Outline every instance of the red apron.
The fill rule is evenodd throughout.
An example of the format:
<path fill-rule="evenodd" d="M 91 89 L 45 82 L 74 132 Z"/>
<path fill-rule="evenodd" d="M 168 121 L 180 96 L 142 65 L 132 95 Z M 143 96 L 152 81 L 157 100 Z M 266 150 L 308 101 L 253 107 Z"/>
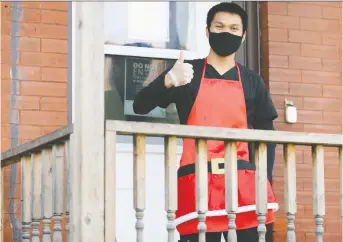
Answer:
<path fill-rule="evenodd" d="M 245 101 L 241 80 L 241 76 L 239 67 L 236 63 L 236 67 L 238 71 L 239 81 L 233 80 L 213 79 L 205 78 L 207 59 L 205 59 L 201 82 L 197 96 L 187 121 L 187 125 L 205 126 L 248 129 Z M 195 173 L 196 148 L 194 139 L 183 139 L 183 151 L 178 172 L 178 208 L 175 221 L 178 230 L 181 235 L 198 233 L 197 227 L 198 223 L 196 210 Z M 228 230 L 228 220 L 225 208 L 225 196 L 224 153 L 224 143 L 221 141 L 207 141 L 208 159 L 208 166 L 209 170 L 208 177 L 208 209 L 206 221 L 207 228 L 207 232 L 222 232 Z M 249 163 L 249 155 L 248 144 L 245 142 L 237 142 L 238 178 L 238 202 L 239 206 L 236 217 L 236 224 L 237 230 L 255 227 L 259 226 L 258 225 L 255 202 L 255 173 L 254 166 Z M 267 225 L 275 220 L 273 212 L 278 209 L 278 205 L 275 201 L 275 197 L 270 184 L 268 182 L 268 212 L 266 221 Z"/>

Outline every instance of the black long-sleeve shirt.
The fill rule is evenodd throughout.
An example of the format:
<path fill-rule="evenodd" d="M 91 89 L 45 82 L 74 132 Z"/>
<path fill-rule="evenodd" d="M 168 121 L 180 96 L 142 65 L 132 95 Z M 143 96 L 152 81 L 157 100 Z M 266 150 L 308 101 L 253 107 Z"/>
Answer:
<path fill-rule="evenodd" d="M 192 108 L 199 90 L 204 63 L 204 59 L 198 59 L 185 62 L 193 64 L 194 76 L 191 82 L 186 85 L 167 89 L 164 84 L 164 77 L 170 69 L 169 68 L 136 95 L 133 106 L 134 112 L 138 114 L 147 114 L 156 107 L 167 108 L 171 103 L 175 103 L 181 124 L 186 124 L 187 120 Z M 242 83 L 245 98 L 248 126 L 249 128 L 253 129 L 274 130 L 273 121 L 278 115 L 264 82 L 260 76 L 239 64 Z M 205 77 L 210 78 L 235 80 L 238 81 L 238 75 L 237 68 L 232 68 L 222 75 L 217 72 L 213 66 L 207 63 Z M 273 166 L 275 157 L 275 145 L 269 143 L 267 149 L 268 155 L 268 176 L 271 180 Z M 250 161 L 254 159 L 253 154 L 253 145 L 249 144 Z"/>

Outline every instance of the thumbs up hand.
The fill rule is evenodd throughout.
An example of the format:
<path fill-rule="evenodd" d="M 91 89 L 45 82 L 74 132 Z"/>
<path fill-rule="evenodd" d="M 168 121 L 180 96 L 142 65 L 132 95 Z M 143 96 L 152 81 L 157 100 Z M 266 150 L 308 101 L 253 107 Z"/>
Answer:
<path fill-rule="evenodd" d="M 185 85 L 191 82 L 194 73 L 192 65 L 188 63 L 184 63 L 184 55 L 183 51 L 181 51 L 179 59 L 177 60 L 172 69 L 168 72 L 167 76 L 171 83 L 171 85 L 176 87 Z"/>

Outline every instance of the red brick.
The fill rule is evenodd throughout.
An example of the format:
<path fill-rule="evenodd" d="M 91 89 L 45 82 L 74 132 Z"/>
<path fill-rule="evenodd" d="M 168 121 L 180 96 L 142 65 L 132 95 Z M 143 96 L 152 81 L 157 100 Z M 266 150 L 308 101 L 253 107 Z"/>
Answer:
<path fill-rule="evenodd" d="M 320 32 L 328 32 L 335 33 L 340 31 L 340 28 L 339 21 L 335 20 L 316 19 L 312 18 L 305 18 L 301 17 L 300 20 L 300 29 L 305 30 L 315 31 Z"/>
<path fill-rule="evenodd" d="M 308 57 L 293 56 L 289 56 L 289 67 L 292 69 L 312 70 L 320 70 L 321 68 L 321 60 L 320 58 Z"/>
<path fill-rule="evenodd" d="M 297 176 L 302 177 L 306 177 L 311 178 L 312 176 L 312 166 L 308 164 L 297 164 L 296 169 L 297 167 L 296 173 L 297 171 Z M 274 167 L 273 177 L 274 176 L 279 177 L 283 177 L 284 175 L 284 170 L 283 172 L 284 165 L 275 164 Z M 297 181 L 297 188 L 299 188 L 301 190 L 298 186 L 299 185 Z"/>
<path fill-rule="evenodd" d="M 321 34 L 317 32 L 301 30 L 294 30 L 290 29 L 288 32 L 290 42 L 306 43 L 315 44 L 320 44 L 321 42 Z"/>
<path fill-rule="evenodd" d="M 31 96 L 16 96 L 15 99 L 16 105 L 16 109 L 21 110 L 38 110 L 40 107 L 39 101 L 39 97 Z"/>
<path fill-rule="evenodd" d="M 36 66 L 17 66 L 18 76 L 19 80 L 32 81 L 39 81 L 41 78 L 41 68 Z"/>
<path fill-rule="evenodd" d="M 66 12 L 57 11 L 53 10 L 42 10 L 42 23 L 55 24 L 63 25 L 67 25 L 68 23 L 68 13 Z"/>
<path fill-rule="evenodd" d="M 326 192 L 325 196 L 326 204 L 326 205 L 331 206 L 341 205 L 340 204 L 340 194 L 337 192 Z M 338 174 L 339 170 L 338 168 L 337 170 L 337 166 L 336 168 L 330 170 L 335 171 L 336 171 Z M 325 171 L 329 170 L 326 167 L 325 166 Z M 329 174 L 325 177 L 330 177 L 330 174 Z M 327 172 L 326 173 L 327 175 Z"/>
<path fill-rule="evenodd" d="M 41 2 L 41 8 L 44 9 L 61 10 L 68 10 L 68 4 L 67 2 L 63 2 L 43 1 L 45 2 Z"/>
<path fill-rule="evenodd" d="M 341 102 L 341 100 L 332 98 L 316 97 L 304 97 L 304 109 L 308 110 L 335 111 L 341 111 L 342 107 Z"/>
<path fill-rule="evenodd" d="M 289 86 L 290 94 L 296 96 L 303 96 L 312 97 L 322 96 L 322 86 L 317 84 L 313 84 L 295 83 L 289 83 Z"/>
<path fill-rule="evenodd" d="M 21 55 L 21 63 L 25 65 L 25 64 L 30 65 L 39 66 L 60 67 L 66 67 L 67 65 L 67 55 L 63 54 L 48 53 L 28 52 L 23 52 Z"/>
<path fill-rule="evenodd" d="M 43 67 L 42 70 L 42 80 L 46 81 L 67 82 L 67 69 L 65 68 L 55 68 Z"/>
<path fill-rule="evenodd" d="M 274 81 L 269 83 L 270 91 L 271 93 L 276 94 L 288 94 L 289 92 L 289 88 L 288 83 L 282 82 L 274 82 Z"/>
<path fill-rule="evenodd" d="M 8 139 L 2 138 L 1 141 L 1 145 L 0 143 L 1 147 L 1 152 L 3 152 L 9 149 L 10 149 L 11 145 L 11 143 L 10 139 Z"/>
<path fill-rule="evenodd" d="M 288 39 L 288 34 L 287 29 L 279 28 L 269 28 L 263 31 L 262 30 L 262 35 L 261 37 L 266 39 L 263 41 L 281 41 L 286 42 Z"/>
<path fill-rule="evenodd" d="M 48 97 L 44 97 L 40 99 L 41 110 L 56 111 L 67 111 L 67 98 L 60 98 Z"/>
<path fill-rule="evenodd" d="M 299 192 L 301 193 L 297 193 L 297 201 L 303 205 L 312 205 L 312 192 L 304 191 Z"/>
<path fill-rule="evenodd" d="M 323 117 L 322 112 L 318 111 L 298 110 L 298 123 L 311 124 L 321 124 L 323 119 Z"/>
<path fill-rule="evenodd" d="M 309 124 L 305 124 L 304 127 L 304 132 L 317 133 L 335 134 L 340 134 L 342 133 L 342 129 L 341 125 L 337 126 L 329 125 L 321 125 Z"/>
<path fill-rule="evenodd" d="M 293 29 L 299 29 L 299 18 L 294 16 L 289 16 L 273 15 L 269 15 L 268 18 L 268 27 L 282 28 Z"/>
<path fill-rule="evenodd" d="M 342 86 L 336 85 L 323 85 L 323 96 L 325 97 L 329 97 L 342 99 Z"/>
<path fill-rule="evenodd" d="M 10 6 L 6 5 L 2 5 L 1 8 L 1 19 L 2 21 L 6 20 L 7 21 L 11 21 L 12 17 L 12 12 L 13 8 Z"/>
<path fill-rule="evenodd" d="M 22 82 L 21 85 L 21 89 L 20 91 L 21 95 L 30 95 L 41 96 L 60 97 L 66 97 L 67 95 L 67 85 L 66 83 L 62 83 L 42 82 Z"/>
<path fill-rule="evenodd" d="M 287 15 L 287 3 L 285 2 L 267 2 L 267 8 L 268 14 L 273 15 Z"/>
<path fill-rule="evenodd" d="M 1 38 L 2 36 L 1 43 L 1 50 L 10 50 L 11 48 L 11 37 L 6 35 L 2 35 Z"/>
<path fill-rule="evenodd" d="M 329 124 L 338 125 L 342 125 L 342 113 L 340 112 L 329 112 L 325 111 L 323 114 L 323 124 Z M 339 102 L 340 110 L 336 110 L 339 111 L 343 110 L 342 109 L 341 105 L 342 106 L 341 102 Z M 328 108 L 327 110 L 329 110 Z"/>
<path fill-rule="evenodd" d="M 305 1 L 307 2 L 303 1 L 305 2 L 299 2 L 303 4 L 314 5 L 322 6 L 337 7 L 341 7 L 341 3 L 339 2 L 331 2 L 315 1 Z"/>
<path fill-rule="evenodd" d="M 67 26 L 58 25 L 50 24 L 41 24 L 37 26 L 37 35 L 42 38 L 61 39 L 67 39 L 68 33 Z"/>
<path fill-rule="evenodd" d="M 314 57 L 333 58 L 338 58 L 340 55 L 339 48 L 338 48 L 334 46 L 313 45 L 309 44 L 302 44 L 301 47 L 301 55 L 303 56 L 310 57 Z"/>
<path fill-rule="evenodd" d="M 21 111 L 20 114 L 21 124 L 32 125 L 54 125 L 52 126 L 61 125 L 66 125 L 67 123 L 67 114 L 66 112 L 62 112 L 42 111 Z"/>
<path fill-rule="evenodd" d="M 270 42 L 269 45 L 269 53 L 272 55 L 289 55 L 287 56 L 294 55 L 300 55 L 300 44 L 298 43 L 277 42 L 276 42 Z"/>
<path fill-rule="evenodd" d="M 341 72 L 342 70 L 342 63 L 340 59 L 328 59 L 322 58 L 322 70 L 325 71 Z"/>
<path fill-rule="evenodd" d="M 288 67 L 288 56 L 271 55 L 269 57 L 269 67 L 286 68 Z"/>
<path fill-rule="evenodd" d="M 303 107 L 303 97 L 296 96 L 282 95 L 272 94 L 272 98 L 273 102 L 276 107 L 277 108 L 281 108 L 281 109 L 285 108 L 285 99 L 287 98 L 288 100 L 293 102 L 293 103 L 297 108 L 298 109 L 302 109 Z"/>
<path fill-rule="evenodd" d="M 19 26 L 19 32 L 15 34 L 17 35 L 15 36 L 28 37 L 39 37 L 37 28 L 39 25 L 40 24 L 28 23 L 21 23 Z"/>
<path fill-rule="evenodd" d="M 2 37 L 4 35 L 10 35 L 11 33 L 11 21 L 2 21 L 1 24 L 1 33 Z"/>
<path fill-rule="evenodd" d="M 47 39 L 42 39 L 42 52 L 59 53 L 67 53 L 67 40 L 63 40 Z"/>
<path fill-rule="evenodd" d="M 279 68 L 269 68 L 269 79 L 270 81 L 289 82 L 301 82 L 301 78 L 302 78 L 300 70 L 295 70 Z"/>
<path fill-rule="evenodd" d="M 329 191 L 333 192 L 339 192 L 340 190 L 340 184 L 339 179 L 330 179 L 330 177 L 329 177 L 325 179 L 325 189 L 328 193 Z M 303 184 L 304 190 L 308 191 L 312 191 L 313 182 L 312 178 L 302 178 L 304 179 Z"/>
<path fill-rule="evenodd" d="M 41 128 L 40 126 L 26 125 L 19 125 L 18 128 L 18 133 L 21 139 L 25 139 L 30 140 L 37 138 L 40 136 L 41 136 Z"/>
<path fill-rule="evenodd" d="M 302 71 L 302 79 L 304 83 L 311 83 L 315 84 L 316 83 L 320 84 L 324 84 L 331 85 L 329 84 L 336 85 L 341 85 L 342 82 L 340 73 L 333 72 L 313 71 Z"/>
<path fill-rule="evenodd" d="M 11 51 L 9 50 L 2 50 L 1 53 L 1 64 L 11 64 Z"/>
<path fill-rule="evenodd" d="M 41 20 L 41 11 L 38 9 L 30 9 L 26 8 L 28 9 L 22 9 L 22 12 L 20 21 L 27 22 L 32 22 L 39 23 Z"/>
<path fill-rule="evenodd" d="M 19 49 L 22 51 L 40 51 L 40 39 L 36 38 L 31 38 L 21 37 L 19 40 Z"/>
<path fill-rule="evenodd" d="M 336 233 L 340 231 L 341 229 L 341 219 L 331 219 L 327 218 L 325 221 L 325 233 Z"/>
<path fill-rule="evenodd" d="M 322 8 L 323 18 L 328 19 L 334 19 L 341 20 L 342 18 L 342 10 L 341 8 L 333 7 L 324 7 Z"/>
<path fill-rule="evenodd" d="M 11 66 L 8 64 L 1 64 L 1 78 L 4 79 L 8 79 L 12 78 L 10 76 L 10 72 Z"/>
<path fill-rule="evenodd" d="M 26 2 L 17 2 L 19 3 L 19 7 L 22 8 L 32 8 L 39 9 L 41 7 L 41 3 L 43 2 L 28 2 L 24 1 Z"/>
<path fill-rule="evenodd" d="M 321 18 L 322 16 L 321 6 L 310 5 L 306 5 L 297 3 L 293 3 L 289 2 L 288 5 L 288 15 L 291 16 L 301 16 L 306 17 Z"/>
<path fill-rule="evenodd" d="M 304 130 L 304 124 L 300 124 L 298 123 L 292 124 L 284 123 L 285 118 L 283 116 L 282 119 L 283 121 L 280 123 L 275 122 L 274 126 L 276 130 L 283 131 L 299 132 L 303 132 Z"/>
<path fill-rule="evenodd" d="M 12 92 L 12 80 L 8 79 L 1 79 L 1 93 L 2 95 L 11 94 Z M 17 88 L 16 92 L 17 90 L 16 95 L 19 95 L 19 88 L 20 82 L 14 80 L 13 82 L 16 82 Z"/>
<path fill-rule="evenodd" d="M 298 232 L 312 232 L 314 230 L 315 226 L 315 224 L 314 219 L 301 218 L 297 218 L 295 221 L 295 230 Z"/>
<path fill-rule="evenodd" d="M 325 45 L 333 45 L 337 46 L 337 51 L 340 51 L 338 46 L 341 46 L 342 44 L 342 36 L 341 34 L 333 33 L 324 33 L 326 34 L 322 34 L 322 43 Z"/>
<path fill-rule="evenodd" d="M 3 138 L 10 139 L 11 137 L 11 129 L 9 124 L 1 124 L 1 137 Z"/>
<path fill-rule="evenodd" d="M 42 126 L 42 131 L 41 135 L 44 135 L 52 132 L 57 130 L 61 128 L 63 126 Z"/>
<path fill-rule="evenodd" d="M 283 147 L 280 147 L 283 149 L 276 149 L 275 158 L 275 159 L 277 162 L 277 164 L 284 165 L 284 156 Z M 303 155 L 303 151 L 299 150 L 296 150 L 296 163 L 299 164 L 303 164 L 304 162 Z M 280 168 L 283 169 L 283 167 Z M 273 180 L 274 182 L 274 179 Z"/>

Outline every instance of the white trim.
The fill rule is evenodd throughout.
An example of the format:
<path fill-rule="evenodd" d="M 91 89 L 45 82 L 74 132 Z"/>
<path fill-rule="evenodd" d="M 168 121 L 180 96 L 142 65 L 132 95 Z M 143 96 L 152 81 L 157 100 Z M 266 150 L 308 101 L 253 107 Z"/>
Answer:
<path fill-rule="evenodd" d="M 197 212 L 193 212 L 182 216 L 174 220 L 174 225 L 176 226 L 183 223 L 193 219 L 195 219 L 198 217 L 198 213 Z M 224 208 L 223 210 L 220 210 L 208 211 L 206 214 L 207 217 L 222 216 L 227 216 L 227 212 Z M 256 209 L 256 205 L 248 205 L 246 206 L 238 207 L 236 214 L 241 213 L 253 211 L 257 210 Z M 279 207 L 277 203 L 268 203 L 267 207 L 268 209 L 272 209 L 274 213 L 275 212 L 278 211 Z"/>
<path fill-rule="evenodd" d="M 170 49 L 147 48 L 146 47 L 126 46 L 109 44 L 105 44 L 104 49 L 104 54 L 116 55 L 127 56 L 132 56 L 143 57 L 154 58 L 173 59 L 177 60 L 180 56 L 180 50 Z M 188 51 L 184 51 L 185 58 L 186 60 L 190 60 L 200 58 L 200 57 L 196 52 Z"/>

